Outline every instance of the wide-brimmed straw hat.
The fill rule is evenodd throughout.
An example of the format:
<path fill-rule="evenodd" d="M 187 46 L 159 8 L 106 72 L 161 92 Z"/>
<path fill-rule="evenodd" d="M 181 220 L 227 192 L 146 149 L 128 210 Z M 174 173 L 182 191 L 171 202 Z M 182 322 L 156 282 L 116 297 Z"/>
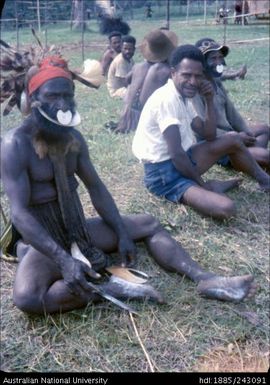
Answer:
<path fill-rule="evenodd" d="M 142 43 L 140 47 L 141 52 L 143 56 L 147 61 L 155 63 L 164 61 L 168 58 L 175 47 L 176 47 L 168 36 L 159 29 L 150 32 L 145 36 Z"/>
<path fill-rule="evenodd" d="M 102 74 L 102 69 L 101 64 L 99 61 L 92 59 L 88 59 L 84 61 L 83 66 L 83 71 L 81 72 L 76 71 L 72 71 L 72 73 L 75 79 L 90 87 L 95 88 L 99 88 L 101 84 L 105 83 L 105 78 Z"/>
<path fill-rule="evenodd" d="M 225 57 L 228 55 L 229 51 L 229 47 L 224 45 L 222 45 L 213 40 L 214 39 L 204 38 L 206 39 L 202 39 L 196 42 L 195 46 L 201 50 L 201 51 L 204 55 L 209 52 L 214 51 L 221 51 L 224 57 Z"/>

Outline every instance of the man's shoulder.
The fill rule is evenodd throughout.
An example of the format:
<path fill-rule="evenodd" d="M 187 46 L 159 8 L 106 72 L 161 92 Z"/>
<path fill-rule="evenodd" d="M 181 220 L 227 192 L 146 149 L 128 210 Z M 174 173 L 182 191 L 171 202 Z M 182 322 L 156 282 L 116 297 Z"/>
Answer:
<path fill-rule="evenodd" d="M 167 81 L 165 84 L 155 90 L 151 96 L 151 97 L 153 96 L 156 98 L 160 99 L 160 102 L 171 102 L 171 100 L 179 99 L 177 92 L 172 86 L 171 82 Z"/>
<path fill-rule="evenodd" d="M 3 136 L 2 143 L 5 144 L 10 143 L 8 144 L 15 143 L 20 140 L 20 141 L 24 141 L 27 140 L 28 135 L 25 131 L 23 126 L 19 126 L 19 127 L 14 128 L 7 131 Z"/>
<path fill-rule="evenodd" d="M 125 60 L 122 54 L 123 53 L 120 53 L 116 55 L 112 62 L 112 64 L 117 64 L 121 63 Z"/>
<path fill-rule="evenodd" d="M 114 51 L 110 48 L 108 47 L 104 52 L 102 56 L 103 59 L 109 57 L 111 57 L 113 55 Z"/>
<path fill-rule="evenodd" d="M 25 162 L 21 159 L 25 159 L 29 154 L 31 152 L 30 147 L 30 137 L 22 126 L 9 130 L 3 137 L 1 141 L 1 158 L 4 164 L 12 160 L 13 164 L 21 165 Z"/>
<path fill-rule="evenodd" d="M 108 73 L 111 73 L 115 71 L 115 70 L 119 65 L 119 63 L 121 63 L 120 59 L 122 58 L 118 55 L 121 55 L 121 53 L 117 55 L 112 61 L 109 67 Z"/>

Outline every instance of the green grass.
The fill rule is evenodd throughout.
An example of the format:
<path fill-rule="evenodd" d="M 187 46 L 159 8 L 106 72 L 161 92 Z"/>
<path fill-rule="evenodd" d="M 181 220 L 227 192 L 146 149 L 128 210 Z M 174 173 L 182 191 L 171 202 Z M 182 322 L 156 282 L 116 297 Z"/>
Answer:
<path fill-rule="evenodd" d="M 137 302 L 132 304 L 141 313 L 134 319 L 141 339 L 156 371 L 266 371 L 268 367 L 269 341 L 268 321 L 269 313 L 269 196 L 257 190 L 256 183 L 246 175 L 239 189 L 229 194 L 237 203 L 238 213 L 236 218 L 221 223 L 201 216 L 191 209 L 178 206 L 152 196 L 142 187 L 142 168 L 131 153 L 132 134 L 116 136 L 103 127 L 110 120 L 117 121 L 122 105 L 121 101 L 110 99 L 104 84 L 98 91 L 76 84 L 76 99 L 83 121 L 80 128 L 87 140 L 91 157 L 101 177 L 111 192 L 122 213 L 150 213 L 157 217 L 170 233 L 206 268 L 225 275 L 253 273 L 259 288 L 254 298 L 239 304 L 231 304 L 199 298 L 194 283 L 179 275 L 166 273 L 153 262 L 143 245 L 138 246 L 139 263 L 138 268 L 150 274 L 150 283 L 163 293 L 168 303 L 162 306 Z M 149 372 L 148 363 L 137 338 L 129 315 L 107 302 L 59 315 L 43 317 L 25 315 L 15 308 L 12 302 L 12 287 L 16 266 L 1 261 L 1 357 L 1 369 L 10 371 L 75 372 L 89 371 L 104 372 Z M 249 69 L 245 81 L 227 81 L 225 85 L 240 111 L 252 121 L 269 119 L 269 41 L 264 40 L 239 44 L 234 41 L 268 37 L 268 28 L 264 24 L 245 27 L 229 25 L 227 29 L 227 42 L 232 48 L 227 60 L 228 67 L 236 67 L 246 63 Z M 56 25 L 48 33 L 50 43 L 61 44 L 65 55 L 75 67 L 81 64 L 80 34 Z M 214 25 L 182 24 L 174 19 L 170 25 L 183 43 L 193 43 L 204 35 L 223 41 L 223 27 Z M 98 35 L 93 25 L 92 31 L 87 32 L 87 57 L 99 58 L 106 44 L 105 37 Z M 145 22 L 135 20 L 130 23 L 139 45 L 144 35 L 153 28 L 160 26 L 161 21 L 153 20 Z M 21 118 L 18 112 L 13 111 L 9 116 L 1 119 L 2 132 L 20 123 Z M 235 176 L 236 172 L 215 166 L 206 176 L 223 179 Z M 81 185 L 81 194 L 86 215 L 95 215 L 85 190 Z M 2 33 L 2 39 L 15 43 L 15 33 Z M 24 32 L 20 40 L 27 44 L 32 40 L 29 33 Z M 135 57 L 136 61 L 142 60 L 138 50 Z"/>

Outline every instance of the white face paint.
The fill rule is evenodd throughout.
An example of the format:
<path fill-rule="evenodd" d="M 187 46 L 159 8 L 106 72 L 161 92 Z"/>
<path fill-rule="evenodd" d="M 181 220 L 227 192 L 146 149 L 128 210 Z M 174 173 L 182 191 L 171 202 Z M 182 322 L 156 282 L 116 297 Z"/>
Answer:
<path fill-rule="evenodd" d="M 221 64 L 220 64 L 216 66 L 216 72 L 220 74 L 223 72 L 224 68 L 225 67 Z"/>
<path fill-rule="evenodd" d="M 67 110 L 69 111 L 64 112 L 61 110 L 60 109 L 57 113 L 57 120 L 56 120 L 52 118 L 44 111 L 39 107 L 41 106 L 34 106 L 37 107 L 39 111 L 45 118 L 54 123 L 61 126 L 71 127 L 79 125 L 81 122 L 81 118 L 77 110 L 73 116 L 72 115 L 71 111 Z"/>

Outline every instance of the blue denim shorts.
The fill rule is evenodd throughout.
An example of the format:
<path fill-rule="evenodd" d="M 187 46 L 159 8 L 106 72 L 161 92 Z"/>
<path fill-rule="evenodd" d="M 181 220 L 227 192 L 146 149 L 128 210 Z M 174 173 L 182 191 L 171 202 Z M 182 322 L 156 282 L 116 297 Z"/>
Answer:
<path fill-rule="evenodd" d="M 198 186 L 196 182 L 183 176 L 174 166 L 171 160 L 166 160 L 166 161 L 155 163 L 144 163 L 144 184 L 147 189 L 152 193 L 160 197 L 163 197 L 175 203 L 180 202 L 184 194 L 189 187 L 194 186 Z M 186 152 L 189 157 L 194 167 L 196 164 L 193 160 L 191 154 L 191 148 Z"/>
<path fill-rule="evenodd" d="M 231 165 L 230 159 L 228 155 L 224 155 L 224 156 L 220 158 L 217 162 L 217 164 L 218 164 L 224 167 L 227 167 Z"/>

